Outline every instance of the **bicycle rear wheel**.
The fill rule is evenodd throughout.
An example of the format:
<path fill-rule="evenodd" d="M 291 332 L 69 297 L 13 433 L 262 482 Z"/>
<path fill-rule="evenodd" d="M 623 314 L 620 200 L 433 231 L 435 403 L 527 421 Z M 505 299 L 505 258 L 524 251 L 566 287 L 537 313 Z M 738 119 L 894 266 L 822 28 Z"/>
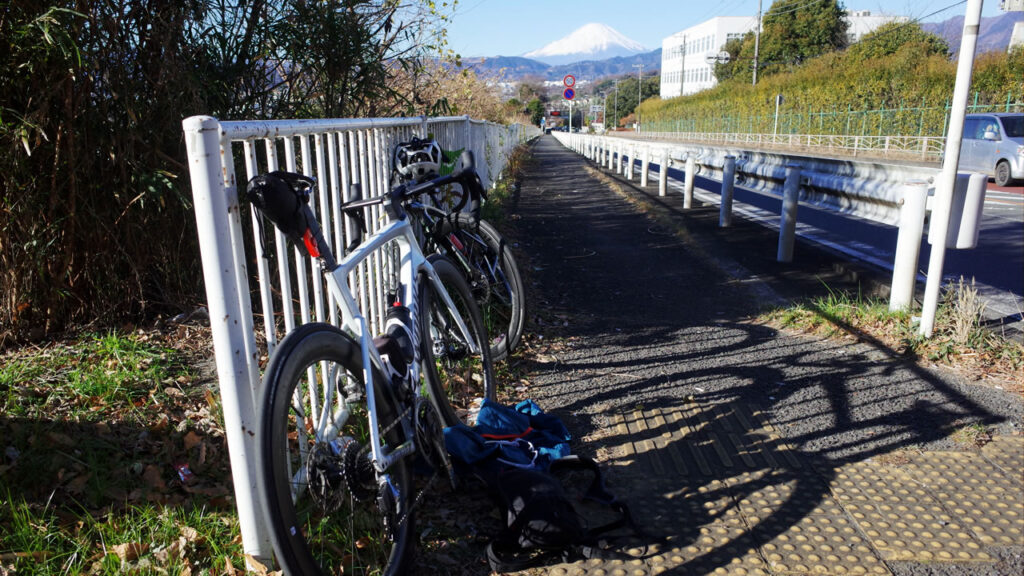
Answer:
<path fill-rule="evenodd" d="M 483 398 L 496 400 L 496 383 L 486 331 L 482 317 L 466 281 L 453 263 L 445 257 L 435 254 L 428 257 L 455 306 L 455 310 L 449 309 L 426 276 L 421 277 L 419 288 L 419 301 L 421 305 L 421 348 L 424 374 L 432 396 L 446 426 L 467 422 L 475 402 Z M 473 354 L 469 344 L 453 320 L 456 313 L 464 320 L 479 351 Z"/>
<path fill-rule="evenodd" d="M 298 327 L 279 344 L 266 370 L 259 408 L 258 486 L 278 561 L 286 574 L 402 574 L 412 541 L 412 479 L 405 459 L 400 459 L 382 474 L 376 472 L 372 459 L 360 346 L 350 337 L 332 325 L 315 323 Z M 404 433 L 390 391 L 376 385 L 375 404 L 383 443 L 391 449 L 403 443 Z M 387 381 L 379 372 L 373 378 L 379 384 Z"/>
<path fill-rule="evenodd" d="M 448 216 L 441 226 L 441 232 L 447 239 L 446 244 L 459 253 L 450 256 L 468 267 L 466 274 L 474 298 L 477 302 L 490 338 L 492 360 L 497 362 L 506 358 L 519 342 L 524 327 L 526 302 L 524 287 L 518 266 L 504 238 L 491 224 L 464 212 Z"/>

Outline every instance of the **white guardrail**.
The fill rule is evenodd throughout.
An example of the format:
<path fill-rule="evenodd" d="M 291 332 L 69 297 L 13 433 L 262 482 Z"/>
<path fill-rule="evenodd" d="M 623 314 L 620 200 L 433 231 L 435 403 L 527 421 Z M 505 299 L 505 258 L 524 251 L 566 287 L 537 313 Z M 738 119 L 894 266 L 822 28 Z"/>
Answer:
<path fill-rule="evenodd" d="M 799 202 L 809 204 L 891 225 L 898 224 L 901 199 L 900 187 L 909 180 L 923 180 L 931 184 L 940 171 L 936 168 L 909 166 L 866 160 L 817 158 L 786 153 L 747 149 L 732 145 L 713 145 L 658 142 L 607 136 L 554 132 L 555 137 L 565 146 L 594 161 L 600 158 L 609 164 L 614 157 L 618 172 L 624 172 L 617 159 L 621 156 L 643 162 L 641 177 L 646 177 L 646 162 L 660 163 L 665 158 L 669 167 L 681 167 L 692 158 L 699 176 L 722 181 L 727 157 L 735 157 L 735 184 L 747 188 L 781 196 L 788 166 L 800 165 Z"/>
<path fill-rule="evenodd" d="M 725 146 L 653 142 L 627 138 L 556 132 L 555 136 L 564 146 L 631 180 L 638 160 L 642 187 L 647 186 L 650 162 L 658 163 L 659 195 L 666 196 L 668 167 L 679 166 L 684 171 L 683 209 L 691 208 L 695 174 L 720 182 L 720 227 L 731 225 L 734 184 L 779 197 L 783 200 L 779 225 L 778 262 L 792 261 L 798 204 L 804 203 L 885 224 L 899 227 L 890 294 L 890 309 L 904 309 L 912 305 L 917 275 L 919 254 L 926 216 L 940 170 L 935 168 L 910 166 L 860 160 L 819 158 Z M 976 247 L 987 179 L 984 175 L 960 173 L 954 184 L 952 213 L 943 248 L 969 249 Z M 934 243 L 929 230 L 929 242 Z"/>
<path fill-rule="evenodd" d="M 237 508 L 245 553 L 265 563 L 273 556 L 269 537 L 255 491 L 255 425 L 254 397 L 260 383 L 260 358 L 271 354 L 278 340 L 300 324 L 315 320 L 338 324 L 337 309 L 310 259 L 294 248 L 290 253 L 283 235 L 274 230 L 274 241 L 262 241 L 273 226 L 261 227 L 251 209 L 249 226 L 244 226 L 239 196 L 252 176 L 279 169 L 300 172 L 316 178 L 318 186 L 311 205 L 335 254 L 343 254 L 349 234 L 339 208 L 350 197 L 351 184 L 360 184 L 365 197 L 383 194 L 389 185 L 391 152 L 395 143 L 431 134 L 445 150 L 471 149 L 483 183 L 489 187 L 500 178 L 512 149 L 540 133 L 534 126 L 505 126 L 472 120 L 467 117 L 427 118 L 302 120 L 222 122 L 213 117 L 195 116 L 183 121 L 214 346 Z M 372 260 L 350 278 L 372 327 L 383 331 L 384 264 Z M 253 312 L 247 263 L 256 261 L 260 313 Z M 371 233 L 383 223 L 383 210 L 379 209 L 366 221 Z M 240 181 L 235 172 L 243 166 L 247 177 Z"/>

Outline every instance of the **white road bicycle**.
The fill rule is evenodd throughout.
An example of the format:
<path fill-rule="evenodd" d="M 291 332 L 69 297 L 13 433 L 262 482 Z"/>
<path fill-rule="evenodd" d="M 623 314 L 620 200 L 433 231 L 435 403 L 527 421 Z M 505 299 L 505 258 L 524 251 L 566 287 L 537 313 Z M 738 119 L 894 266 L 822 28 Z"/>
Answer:
<path fill-rule="evenodd" d="M 425 190 L 475 176 L 470 159 L 466 170 L 419 184 L 395 187 L 385 196 L 348 202 L 341 210 L 350 217 L 377 203 L 383 205 L 391 221 L 361 242 L 361 234 L 337 263 L 307 202 L 315 181 L 302 175 L 277 171 L 251 179 L 246 193 L 255 207 L 296 244 L 318 259 L 328 289 L 341 312 L 341 328 L 325 323 L 307 323 L 288 334 L 275 349 L 266 368 L 258 407 L 258 487 L 278 562 L 287 574 L 401 574 L 406 570 L 414 540 L 413 510 L 437 478 L 454 479 L 444 444 L 442 427 L 463 421 L 477 398 L 495 398 L 494 374 L 483 320 L 463 275 L 444 256 L 424 256 L 403 208 L 403 200 L 423 194 Z M 385 334 L 373 336 L 349 283 L 361 263 L 389 270 L 395 285 L 389 297 Z M 414 487 L 413 466 L 433 473 Z"/>

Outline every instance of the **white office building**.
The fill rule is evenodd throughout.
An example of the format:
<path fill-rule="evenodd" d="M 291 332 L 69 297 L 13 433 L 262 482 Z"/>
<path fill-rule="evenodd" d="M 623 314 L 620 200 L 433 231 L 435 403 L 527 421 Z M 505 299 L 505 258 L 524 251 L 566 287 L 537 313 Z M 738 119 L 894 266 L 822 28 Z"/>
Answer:
<path fill-rule="evenodd" d="M 664 99 L 691 94 L 714 87 L 718 82 L 713 73 L 714 63 L 709 63 L 707 59 L 718 54 L 730 39 L 743 37 L 746 33 L 755 30 L 756 16 L 716 17 L 665 38 L 662 43 L 660 98 Z M 908 17 L 889 15 L 873 15 L 868 11 L 851 11 L 846 15 L 849 23 L 848 38 L 850 43 L 857 42 L 866 34 L 891 21 L 906 22 Z"/>
<path fill-rule="evenodd" d="M 713 87 L 717 82 L 713 74 L 714 64 L 706 62 L 706 57 L 718 54 L 729 39 L 741 37 L 755 28 L 756 19 L 753 15 L 744 17 L 716 17 L 677 33 L 663 40 L 662 53 L 660 97 L 664 99 L 693 93 Z"/>
<path fill-rule="evenodd" d="M 852 44 L 861 40 L 863 36 L 890 22 L 906 22 L 910 19 L 905 16 L 900 16 L 881 14 L 873 14 L 869 11 L 866 10 L 862 11 L 849 11 L 847 14 L 847 19 L 849 26 L 847 32 L 848 43 Z"/>

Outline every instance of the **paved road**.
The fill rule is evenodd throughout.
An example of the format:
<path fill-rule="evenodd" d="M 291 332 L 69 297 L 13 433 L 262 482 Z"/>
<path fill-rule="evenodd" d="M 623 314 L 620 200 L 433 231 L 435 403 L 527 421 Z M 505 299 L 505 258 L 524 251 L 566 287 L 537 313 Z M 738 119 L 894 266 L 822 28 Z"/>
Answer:
<path fill-rule="evenodd" d="M 760 309 L 821 283 L 816 277 L 832 273 L 829 257 L 801 244 L 802 265 L 791 267 L 773 265 L 774 242 L 761 226 L 739 221 L 727 236 L 716 233 L 717 210 L 701 208 L 682 213 L 671 203 L 603 174 L 547 136 L 538 141 L 507 231 L 517 246 L 530 290 L 533 353 L 519 364 L 529 382 L 525 393 L 565 420 L 577 437 L 573 449 L 604 461 L 611 489 L 629 501 L 640 523 L 667 541 L 652 544 L 646 557 L 630 561 L 598 560 L 550 565 L 533 574 L 900 574 L 1020 574 L 1023 568 L 1024 448 L 1019 427 L 1023 413 L 1019 395 L 967 382 L 947 372 L 922 368 L 878 343 L 865 340 L 828 340 L 784 333 L 750 320 Z M 983 450 L 960 450 L 948 435 L 971 421 L 989 427 L 999 438 Z M 465 563 L 455 573 L 487 573 L 476 564 Z"/>

